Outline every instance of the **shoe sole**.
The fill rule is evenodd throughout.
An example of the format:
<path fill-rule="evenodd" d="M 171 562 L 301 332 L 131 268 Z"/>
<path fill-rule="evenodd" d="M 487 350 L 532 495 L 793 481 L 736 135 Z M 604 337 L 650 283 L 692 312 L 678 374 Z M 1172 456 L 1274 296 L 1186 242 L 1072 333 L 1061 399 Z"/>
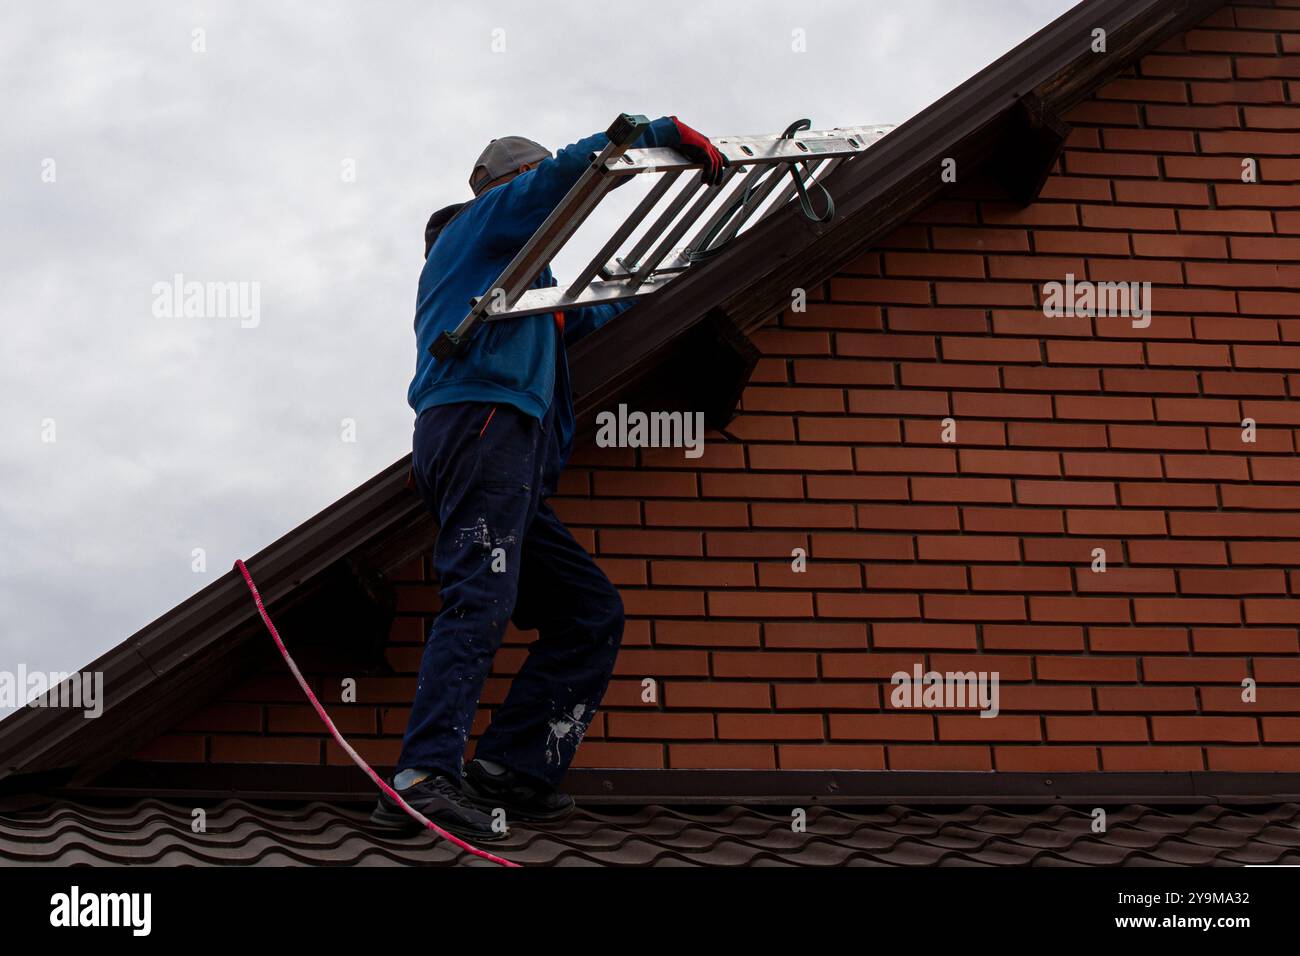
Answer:
<path fill-rule="evenodd" d="M 519 805 L 507 803 L 480 795 L 472 790 L 472 785 L 467 781 L 464 787 L 464 794 L 467 800 L 478 809 L 490 812 L 499 808 L 505 810 L 507 818 L 523 822 L 549 823 L 565 819 L 575 811 L 576 805 L 572 803 L 559 810 L 546 813 L 541 813 Z"/>
<path fill-rule="evenodd" d="M 390 810 L 377 806 L 370 815 L 370 822 L 374 825 L 386 830 L 412 835 L 427 828 L 400 810 Z M 508 829 L 504 834 L 494 831 L 484 832 L 467 829 L 453 824 L 443 823 L 433 820 L 440 828 L 460 838 L 472 843 L 489 842 L 496 842 L 507 839 L 510 834 Z"/>

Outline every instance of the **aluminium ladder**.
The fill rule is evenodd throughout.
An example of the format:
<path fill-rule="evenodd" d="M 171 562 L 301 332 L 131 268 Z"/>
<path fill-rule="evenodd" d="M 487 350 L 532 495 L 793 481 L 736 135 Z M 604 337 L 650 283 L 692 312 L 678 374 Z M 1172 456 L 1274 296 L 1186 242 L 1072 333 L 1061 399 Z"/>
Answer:
<path fill-rule="evenodd" d="M 833 203 L 823 184 L 826 177 L 843 163 L 850 162 L 894 127 L 866 126 L 818 131 L 804 130 L 806 119 L 779 135 L 721 137 L 710 140 L 728 161 L 719 186 L 706 187 L 700 166 L 670 147 L 630 148 L 650 123 L 645 116 L 621 114 L 607 131 L 609 141 L 485 294 L 471 300 L 469 313 L 454 330 L 442 332 L 429 351 L 442 361 L 464 349 L 481 323 L 598 304 L 653 293 L 699 262 L 718 252 L 747 225 L 767 217 L 797 197 L 811 217 L 807 186 L 821 187 L 825 206 L 823 221 L 833 213 Z M 631 176 L 660 173 L 660 178 L 585 267 L 567 286 L 528 288 L 610 190 Z M 618 254 L 642 222 L 662 204 L 662 210 L 628 251 Z M 696 170 L 675 196 L 662 203 L 679 177 Z M 682 238 L 697 224 L 698 228 L 682 247 Z M 725 192 L 728 198 L 714 206 Z"/>

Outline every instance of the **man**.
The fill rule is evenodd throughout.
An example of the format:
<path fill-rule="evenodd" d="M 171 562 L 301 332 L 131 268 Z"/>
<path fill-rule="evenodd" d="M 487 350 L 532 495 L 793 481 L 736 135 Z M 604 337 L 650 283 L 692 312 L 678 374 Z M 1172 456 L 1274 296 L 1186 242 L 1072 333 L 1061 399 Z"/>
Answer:
<path fill-rule="evenodd" d="M 413 472 L 418 491 L 440 526 L 433 557 L 443 599 L 423 654 L 415 698 L 392 785 L 408 804 L 448 831 L 474 841 L 500 839 L 491 812 L 502 808 L 508 819 L 555 820 L 572 811 L 574 801 L 557 788 L 606 690 L 623 633 L 623 608 L 618 592 L 547 504 L 571 450 L 574 423 L 565 346 L 613 319 L 627 302 L 491 322 L 481 326 L 464 353 L 439 363 L 429 354 L 430 343 L 465 317 L 471 297 L 484 294 L 609 140 L 601 132 L 551 154 L 522 136 L 495 139 L 483 150 L 468 180 L 476 199 L 437 211 L 428 222 L 416 310 L 417 368 L 407 396 L 414 411 Z M 462 770 L 464 751 L 483 685 L 509 621 L 539 633 L 505 699 L 477 744 L 474 760 Z M 719 183 L 725 160 L 706 138 L 670 116 L 652 122 L 634 146 L 668 146 L 701 163 L 706 182 Z M 382 794 L 371 820 L 381 825 L 404 829 L 412 823 L 395 802 Z M 548 265 L 532 287 L 557 285 Z"/>

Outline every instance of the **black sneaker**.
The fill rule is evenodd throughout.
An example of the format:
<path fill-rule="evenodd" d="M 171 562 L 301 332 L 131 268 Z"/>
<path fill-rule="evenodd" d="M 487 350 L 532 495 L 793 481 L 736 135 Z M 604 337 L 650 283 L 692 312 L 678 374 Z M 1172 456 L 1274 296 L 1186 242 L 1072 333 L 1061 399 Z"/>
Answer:
<path fill-rule="evenodd" d="M 573 798 L 556 790 L 537 783 L 507 768 L 498 773 L 493 773 L 479 759 L 473 759 L 465 770 L 464 794 L 474 806 L 490 811 L 498 807 L 504 809 L 508 819 L 539 822 L 555 821 L 570 815 L 575 805 Z"/>
<path fill-rule="evenodd" d="M 492 829 L 492 816 L 475 808 L 455 782 L 444 775 L 433 775 L 399 792 L 406 803 L 443 829 L 470 842 L 489 842 L 504 839 L 509 833 Z M 381 791 L 377 805 L 370 817 L 371 823 L 384 828 L 409 832 L 424 828 L 407 814 L 388 794 Z"/>

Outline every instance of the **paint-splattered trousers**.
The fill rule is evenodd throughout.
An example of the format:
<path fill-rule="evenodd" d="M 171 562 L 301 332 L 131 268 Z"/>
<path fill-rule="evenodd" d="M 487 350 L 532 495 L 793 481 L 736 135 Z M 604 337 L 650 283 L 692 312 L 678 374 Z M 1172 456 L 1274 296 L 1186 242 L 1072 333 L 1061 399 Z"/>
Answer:
<path fill-rule="evenodd" d="M 616 588 L 564 526 L 545 499 L 553 491 L 563 464 L 554 432 L 554 405 L 541 422 L 507 404 L 461 403 L 431 407 L 416 417 L 412 459 L 417 487 L 440 526 L 433 555 L 443 600 L 424 650 L 416 693 L 397 768 L 435 769 L 459 779 L 467 740 L 483 686 L 509 622 L 538 634 L 505 699 L 476 745 L 475 756 L 492 760 L 551 787 L 558 786 L 607 688 L 623 633 L 623 606 Z"/>

